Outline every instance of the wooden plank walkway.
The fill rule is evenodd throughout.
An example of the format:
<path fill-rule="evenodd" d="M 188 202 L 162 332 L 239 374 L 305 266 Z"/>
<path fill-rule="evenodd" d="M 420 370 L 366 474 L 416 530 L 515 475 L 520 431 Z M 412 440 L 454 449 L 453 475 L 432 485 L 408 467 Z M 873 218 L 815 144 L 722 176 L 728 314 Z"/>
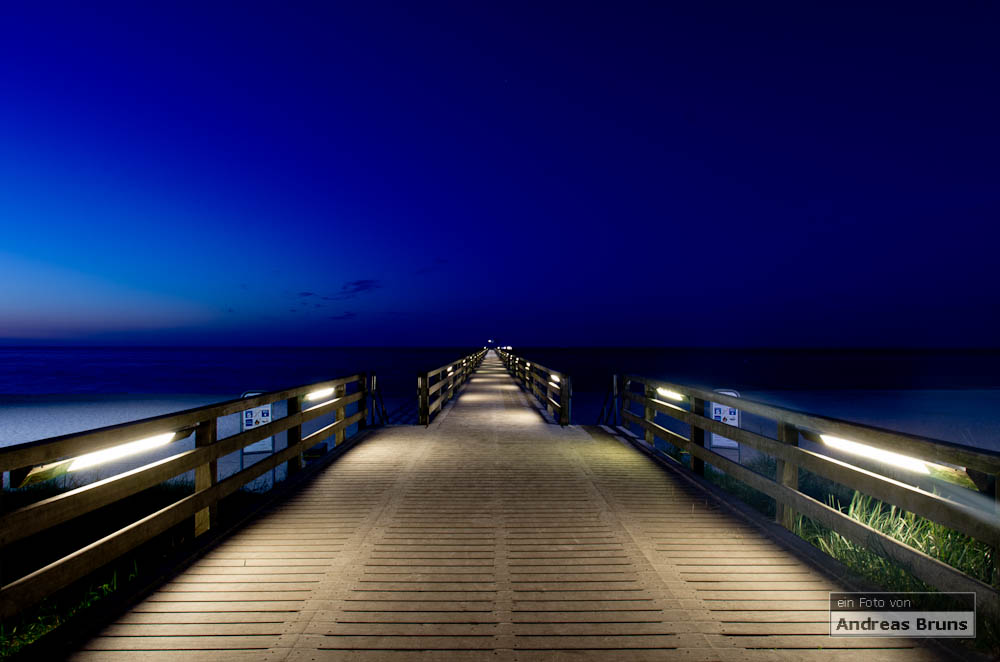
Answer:
<path fill-rule="evenodd" d="M 596 429 L 547 424 L 491 353 L 458 399 L 427 428 L 411 426 L 380 429 L 333 464 L 293 498 L 278 505 L 223 542 L 84 645 L 72 660 L 519 660 L 866 660 L 937 660 L 939 655 L 906 639 L 828 638 L 827 592 L 844 588 L 630 447 Z"/>

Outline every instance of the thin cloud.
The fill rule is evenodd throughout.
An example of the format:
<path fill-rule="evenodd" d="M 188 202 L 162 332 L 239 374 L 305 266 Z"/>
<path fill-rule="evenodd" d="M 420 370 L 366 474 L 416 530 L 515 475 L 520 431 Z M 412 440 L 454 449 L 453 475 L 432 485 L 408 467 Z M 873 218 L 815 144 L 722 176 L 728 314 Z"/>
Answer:
<path fill-rule="evenodd" d="M 361 294 L 372 291 L 381 287 L 381 283 L 377 280 L 371 279 L 362 279 L 360 280 L 350 281 L 342 285 L 340 292 L 332 296 L 327 296 L 321 298 L 324 300 L 331 301 L 352 299 Z"/>
<path fill-rule="evenodd" d="M 348 311 L 339 315 L 333 316 L 329 316 L 329 319 L 338 321 L 349 320 L 356 318 L 356 313 Z"/>

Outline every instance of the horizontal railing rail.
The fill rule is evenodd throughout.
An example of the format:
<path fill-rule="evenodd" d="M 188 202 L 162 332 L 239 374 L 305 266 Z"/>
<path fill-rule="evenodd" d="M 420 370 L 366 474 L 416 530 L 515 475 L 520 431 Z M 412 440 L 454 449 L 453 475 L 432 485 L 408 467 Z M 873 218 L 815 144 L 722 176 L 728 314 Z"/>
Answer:
<path fill-rule="evenodd" d="M 510 374 L 532 393 L 561 426 L 570 425 L 571 415 L 572 383 L 568 375 L 548 368 L 540 364 L 529 361 L 506 350 L 498 349 L 497 352 Z"/>
<path fill-rule="evenodd" d="M 481 364 L 487 350 L 481 350 L 435 369 L 418 373 L 417 380 L 418 410 L 418 423 L 422 425 L 429 425 L 430 421 L 434 414 L 440 411 L 451 398 L 455 392 Z"/>
<path fill-rule="evenodd" d="M 657 438 L 690 454 L 692 472 L 703 476 L 706 463 L 776 500 L 776 521 L 791 530 L 798 512 L 843 536 L 894 561 L 922 581 L 943 591 L 976 591 L 981 604 L 1000 609 L 1000 596 L 995 588 L 878 531 L 798 490 L 799 467 L 815 474 L 991 545 L 995 564 L 1000 541 L 996 496 L 980 500 L 960 498 L 963 492 L 971 496 L 976 492 L 954 484 L 943 494 L 935 493 L 935 478 L 905 471 L 876 471 L 878 465 L 870 460 L 844 460 L 798 446 L 801 438 L 818 444 L 847 442 L 896 453 L 924 463 L 938 464 L 945 474 L 960 466 L 994 476 L 1000 474 L 1000 453 L 950 443 L 781 408 L 674 383 L 628 375 L 621 386 L 623 424 L 633 424 L 643 431 L 642 441 L 652 449 Z M 705 447 L 705 432 L 717 434 L 776 459 L 775 480 Z M 708 402 L 770 419 L 777 424 L 777 439 L 727 424 L 704 414 Z M 659 413 L 691 427 L 687 436 L 657 423 Z M 642 414 L 630 410 L 632 402 L 642 408 Z"/>
<path fill-rule="evenodd" d="M 99 429 L 0 448 L 0 471 L 8 472 L 11 488 L 27 481 L 48 479 L 66 471 L 76 459 L 127 444 L 174 433 L 170 445 L 194 436 L 196 447 L 0 515 L 0 554 L 4 548 L 103 507 L 120 501 L 194 469 L 195 492 L 106 536 L 0 587 L 0 621 L 25 609 L 137 548 L 142 544 L 191 518 L 196 537 L 217 526 L 217 508 L 220 500 L 285 462 L 290 476 L 302 470 L 305 452 L 334 437 L 332 452 L 345 440 L 348 429 L 356 424 L 358 433 L 367 427 L 369 390 L 366 375 L 362 373 Z M 226 478 L 218 481 L 218 458 L 285 431 L 286 447 Z M 217 418 L 285 400 L 288 415 L 219 440 Z M 302 425 L 323 416 L 332 416 L 334 421 L 303 437 Z M 357 404 L 352 415 L 345 413 L 351 404 Z"/>

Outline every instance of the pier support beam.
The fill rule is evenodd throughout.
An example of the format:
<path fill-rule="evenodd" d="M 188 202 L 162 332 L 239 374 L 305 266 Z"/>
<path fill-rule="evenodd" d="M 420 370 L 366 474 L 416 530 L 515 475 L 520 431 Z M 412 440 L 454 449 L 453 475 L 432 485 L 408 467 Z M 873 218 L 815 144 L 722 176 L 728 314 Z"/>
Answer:
<path fill-rule="evenodd" d="M 785 486 L 798 490 L 798 465 L 778 459 L 776 470 L 776 481 Z M 778 429 L 778 441 L 791 446 L 798 446 L 799 440 L 799 433 L 797 428 L 791 424 L 779 422 Z M 794 526 L 796 513 L 790 506 L 777 502 L 776 507 L 776 522 L 791 530 Z"/>
<path fill-rule="evenodd" d="M 335 434 L 334 445 L 336 446 L 342 443 L 345 439 L 346 433 L 344 429 L 340 429 Z M 336 409 L 335 420 L 340 421 L 346 419 L 346 408 L 342 406 Z M 335 389 L 335 398 L 343 398 L 346 394 L 346 385 L 338 385 Z"/>
<path fill-rule="evenodd" d="M 644 441 L 651 447 L 655 447 L 655 436 L 653 430 L 648 427 L 644 429 Z M 644 420 L 650 423 L 655 423 L 656 410 L 648 406 L 644 408 Z M 645 397 L 649 400 L 655 399 L 656 395 L 655 388 L 646 384 L 644 391 Z"/>
<path fill-rule="evenodd" d="M 425 426 L 429 424 L 429 378 L 427 372 L 419 373 L 417 377 L 418 413 L 418 423 Z"/>
<path fill-rule="evenodd" d="M 705 447 L 705 430 L 692 424 L 691 429 L 691 441 L 695 446 Z M 705 412 L 705 400 L 693 397 L 690 399 L 691 405 L 691 412 L 699 416 L 704 416 Z M 693 472 L 700 476 L 704 476 L 704 459 L 692 455 L 691 459 Z"/>
<path fill-rule="evenodd" d="M 571 416 L 571 402 L 572 388 L 571 379 L 568 375 L 563 377 L 560 387 L 560 412 L 559 421 L 560 425 L 565 426 L 570 424 Z"/>
<path fill-rule="evenodd" d="M 289 448 L 300 443 L 302 439 L 302 429 L 301 425 L 296 425 L 288 429 L 287 434 L 287 447 Z M 301 413 L 302 407 L 302 396 L 297 396 L 286 400 L 287 410 L 286 415 L 290 417 Z M 302 454 L 300 452 L 287 461 L 287 470 L 288 478 L 301 470 L 303 465 L 302 458 Z"/>
<path fill-rule="evenodd" d="M 213 487 L 217 482 L 218 473 L 217 468 L 217 460 L 213 460 L 205 464 L 195 467 L 195 492 Z M 214 501 L 212 505 L 197 512 L 194 521 L 194 533 L 196 537 L 201 535 L 217 525 L 218 515 L 218 503 Z M 212 418 L 198 425 L 195 434 L 195 447 L 199 448 L 213 445 L 217 440 L 217 418 Z"/>
<path fill-rule="evenodd" d="M 358 402 L 358 412 L 363 413 L 357 425 L 358 432 L 368 428 L 368 417 L 369 411 L 368 400 L 369 396 L 368 379 L 367 373 L 360 373 L 358 383 L 359 389 L 362 395 Z"/>

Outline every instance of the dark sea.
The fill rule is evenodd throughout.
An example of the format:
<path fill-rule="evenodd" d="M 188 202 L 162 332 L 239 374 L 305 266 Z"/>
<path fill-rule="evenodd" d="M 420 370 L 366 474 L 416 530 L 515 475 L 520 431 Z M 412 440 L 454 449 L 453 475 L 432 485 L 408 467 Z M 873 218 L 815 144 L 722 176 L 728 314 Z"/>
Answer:
<path fill-rule="evenodd" d="M 735 389 L 744 397 L 791 408 L 1000 451 L 1000 351 L 834 350 L 737 350 L 638 348 L 515 348 L 516 353 L 573 377 L 573 422 L 595 424 L 613 374 L 635 374 L 712 389 Z M 265 348 L 20 347 L 0 349 L 0 446 L 71 431 L 49 421 L 34 431 L 26 427 L 40 422 L 35 415 L 29 423 L 18 411 L 40 402 L 86 405 L 89 401 L 158 402 L 156 413 L 237 397 L 249 390 L 268 391 L 361 372 L 376 373 L 394 422 L 413 422 L 415 415 L 416 373 L 441 366 L 478 348 Z M 135 405 L 127 421 L 148 411 Z"/>

